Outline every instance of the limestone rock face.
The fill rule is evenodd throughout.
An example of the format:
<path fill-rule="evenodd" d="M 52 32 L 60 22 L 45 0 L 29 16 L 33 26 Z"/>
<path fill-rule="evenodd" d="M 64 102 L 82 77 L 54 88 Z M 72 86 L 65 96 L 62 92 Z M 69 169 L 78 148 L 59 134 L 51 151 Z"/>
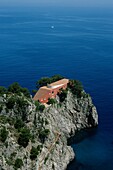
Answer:
<path fill-rule="evenodd" d="M 68 91 L 67 97 L 64 102 L 60 103 L 57 96 L 57 103 L 46 108 L 45 108 L 43 112 L 36 111 L 36 107 L 33 101 L 29 101 L 29 105 L 26 110 L 27 112 L 27 117 L 28 121 L 26 121 L 26 125 L 30 130 L 31 133 L 35 135 L 34 141 L 30 140 L 28 145 L 26 148 L 20 147 L 17 141 L 18 135 L 13 125 L 8 124 L 10 123 L 3 124 L 3 122 L 0 122 L 0 127 L 5 126 L 8 131 L 9 131 L 8 136 L 5 143 L 0 142 L 0 165 L 3 170 L 14 170 L 14 165 L 15 159 L 20 158 L 23 160 L 23 166 L 18 169 L 25 170 L 65 170 L 70 161 L 74 159 L 75 155 L 73 149 L 67 145 L 67 139 L 75 135 L 76 135 L 76 131 L 86 128 L 94 127 L 98 125 L 98 116 L 96 108 L 93 104 L 90 96 L 78 98 L 74 96 L 71 92 Z M 37 147 L 38 145 L 42 145 L 42 148 L 35 160 L 30 160 L 30 153 L 32 146 Z M 42 125 L 44 129 L 49 129 L 49 135 L 44 141 L 40 140 L 39 131 Z M 3 110 L 1 111 L 1 115 L 5 115 L 14 116 L 15 114 L 12 110 L 6 113 L 5 112 L 5 106 L 3 106 Z M 4 101 L 3 98 L 0 98 L 0 102 L 5 103 L 7 100 L 6 96 Z"/>

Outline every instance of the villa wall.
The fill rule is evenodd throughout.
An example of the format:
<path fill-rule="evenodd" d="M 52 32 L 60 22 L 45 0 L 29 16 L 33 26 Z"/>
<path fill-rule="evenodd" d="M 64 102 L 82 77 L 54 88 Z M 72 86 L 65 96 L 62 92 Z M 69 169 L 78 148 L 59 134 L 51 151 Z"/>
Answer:
<path fill-rule="evenodd" d="M 44 95 L 44 96 L 39 99 L 38 100 L 42 103 L 47 103 L 49 98 L 55 98 L 58 93 L 60 90 L 61 89 L 66 89 L 67 88 L 67 84 L 65 84 L 61 86 L 53 89 L 51 87 L 50 91 L 46 91 Z"/>

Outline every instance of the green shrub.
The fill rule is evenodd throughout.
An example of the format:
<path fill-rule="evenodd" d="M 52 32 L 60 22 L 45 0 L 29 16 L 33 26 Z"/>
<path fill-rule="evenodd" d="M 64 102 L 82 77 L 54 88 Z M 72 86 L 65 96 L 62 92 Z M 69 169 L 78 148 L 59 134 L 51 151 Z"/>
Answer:
<path fill-rule="evenodd" d="M 3 142 L 5 142 L 7 138 L 8 134 L 8 130 L 7 132 L 6 127 L 3 127 L 0 131 L 0 140 Z"/>
<path fill-rule="evenodd" d="M 21 87 L 19 84 L 20 83 L 15 82 L 8 87 L 8 92 L 14 93 L 15 95 L 15 93 L 19 95 L 22 93 L 27 97 L 30 97 L 30 93 L 28 89 L 26 88 Z"/>
<path fill-rule="evenodd" d="M 39 136 L 40 140 L 44 143 L 45 140 L 48 136 L 50 132 L 49 129 L 43 129 L 45 130 L 40 130 L 39 132 Z"/>
<path fill-rule="evenodd" d="M 11 117 L 7 117 L 7 121 L 10 125 L 14 125 L 15 121 L 15 118 Z"/>
<path fill-rule="evenodd" d="M 7 123 L 7 116 L 3 115 L 0 115 L 0 122 L 4 124 Z"/>
<path fill-rule="evenodd" d="M 17 154 L 18 153 L 15 152 L 11 153 L 10 157 L 12 161 L 13 159 L 14 158 L 15 158 Z"/>
<path fill-rule="evenodd" d="M 45 108 L 45 106 L 38 101 L 35 101 L 36 111 L 41 111 L 42 113 Z"/>
<path fill-rule="evenodd" d="M 40 102 L 39 101 L 35 101 L 36 111 L 39 111 Z"/>
<path fill-rule="evenodd" d="M 26 88 L 22 88 L 21 86 L 21 91 L 25 96 L 29 98 L 30 97 L 30 93 L 28 89 Z"/>
<path fill-rule="evenodd" d="M 41 152 L 43 145 L 38 145 L 37 148 L 38 152 Z"/>
<path fill-rule="evenodd" d="M 35 160 L 36 159 L 39 152 L 37 148 L 33 147 L 32 148 L 30 152 L 30 158 L 31 160 Z"/>
<path fill-rule="evenodd" d="M 0 115 L 0 122 L 4 124 L 9 123 L 11 125 L 13 125 L 15 121 L 15 119 L 11 117 L 9 117 L 5 115 Z"/>
<path fill-rule="evenodd" d="M 58 74 L 53 76 L 49 79 L 51 79 L 51 83 L 54 82 L 55 82 L 64 78 L 64 77 Z"/>
<path fill-rule="evenodd" d="M 26 128 L 25 128 L 21 129 L 21 130 L 18 140 L 18 144 L 24 147 L 24 148 L 27 147 L 29 141 L 31 137 L 30 130 Z"/>
<path fill-rule="evenodd" d="M 17 118 L 14 124 L 14 127 L 19 130 L 20 129 L 23 127 L 24 127 L 25 124 L 24 123 L 20 118 Z"/>
<path fill-rule="evenodd" d="M 19 83 L 15 82 L 9 86 L 8 89 L 9 92 L 15 93 L 19 94 L 21 90 L 21 85 L 20 87 Z"/>
<path fill-rule="evenodd" d="M 52 104 L 52 105 L 56 103 L 56 99 L 52 98 L 49 98 L 47 104 Z"/>
<path fill-rule="evenodd" d="M 14 106 L 16 102 L 16 98 L 14 97 L 10 97 L 7 102 L 6 105 L 7 108 L 9 109 L 13 109 Z"/>
<path fill-rule="evenodd" d="M 39 104 L 39 111 L 42 112 L 44 111 L 45 107 L 42 103 L 40 106 Z"/>
<path fill-rule="evenodd" d="M 70 89 L 73 94 L 80 98 L 81 96 L 82 98 L 83 87 L 80 81 L 76 80 L 70 80 L 69 85 L 68 85 Z"/>
<path fill-rule="evenodd" d="M 13 109 L 13 108 L 15 105 L 17 109 L 17 113 L 16 111 L 15 113 L 21 116 L 23 121 L 26 121 L 27 117 L 27 115 L 26 108 L 27 108 L 29 104 L 24 98 L 25 97 L 20 97 L 22 98 L 15 96 L 13 96 L 9 98 L 6 104 L 6 108 L 8 113 L 8 109 Z"/>
<path fill-rule="evenodd" d="M 18 113 L 22 116 L 22 120 L 25 121 L 27 120 L 27 115 L 26 108 L 28 107 L 29 103 L 25 100 L 23 99 L 25 98 L 17 98 L 17 101 L 16 101 L 18 109 Z"/>
<path fill-rule="evenodd" d="M 65 101 L 65 100 L 67 96 L 68 91 L 63 89 L 62 89 L 58 95 L 59 95 L 60 101 L 61 102 Z"/>
<path fill-rule="evenodd" d="M 9 166 L 13 165 L 13 162 L 11 158 L 7 159 L 6 158 L 6 162 Z M 4 169 L 3 168 L 3 170 L 4 170 Z"/>
<path fill-rule="evenodd" d="M 25 100 L 23 99 L 25 98 L 19 98 L 21 97 L 17 98 L 16 102 L 19 108 L 20 107 L 21 108 L 25 106 L 25 107 L 28 106 L 28 102 Z"/>
<path fill-rule="evenodd" d="M 43 86 L 47 86 L 46 85 L 51 83 L 50 78 L 48 77 L 44 77 L 42 78 L 36 82 L 36 87 L 39 88 Z"/>
<path fill-rule="evenodd" d="M 15 169 L 21 168 L 23 166 L 23 162 L 22 159 L 17 158 L 15 161 L 14 168 L 15 166 Z"/>
<path fill-rule="evenodd" d="M 47 84 L 49 84 L 59 80 L 63 79 L 64 77 L 60 75 L 55 75 L 49 78 L 50 77 L 44 77 L 37 81 L 36 84 L 37 89 L 38 88 L 43 86 L 47 86 Z"/>
<path fill-rule="evenodd" d="M 7 89 L 5 87 L 1 86 L 0 87 L 0 95 L 6 94 L 7 93 Z"/>

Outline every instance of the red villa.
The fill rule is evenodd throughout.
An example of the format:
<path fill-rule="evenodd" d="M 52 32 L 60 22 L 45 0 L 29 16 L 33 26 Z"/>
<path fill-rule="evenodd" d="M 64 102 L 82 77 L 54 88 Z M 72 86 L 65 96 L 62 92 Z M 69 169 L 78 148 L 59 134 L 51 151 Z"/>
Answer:
<path fill-rule="evenodd" d="M 62 79 L 58 81 L 57 81 L 46 86 L 41 87 L 37 92 L 34 97 L 33 100 L 38 101 L 38 100 L 42 103 L 47 103 L 49 98 L 55 98 L 58 93 L 60 89 L 66 89 L 67 87 L 68 82 L 69 84 L 69 80 L 67 79 Z"/>

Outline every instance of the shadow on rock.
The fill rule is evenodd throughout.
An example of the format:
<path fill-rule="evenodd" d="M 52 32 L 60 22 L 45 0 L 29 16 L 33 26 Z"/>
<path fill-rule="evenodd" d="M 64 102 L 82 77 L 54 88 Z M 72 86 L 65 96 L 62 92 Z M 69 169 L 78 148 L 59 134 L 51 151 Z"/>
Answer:
<path fill-rule="evenodd" d="M 68 139 L 67 144 L 68 142 L 68 145 L 76 144 L 81 142 L 85 139 L 93 136 L 96 135 L 97 131 L 98 131 L 98 127 L 94 128 L 85 130 L 82 130 L 78 132 L 77 131 L 75 135 Z"/>

